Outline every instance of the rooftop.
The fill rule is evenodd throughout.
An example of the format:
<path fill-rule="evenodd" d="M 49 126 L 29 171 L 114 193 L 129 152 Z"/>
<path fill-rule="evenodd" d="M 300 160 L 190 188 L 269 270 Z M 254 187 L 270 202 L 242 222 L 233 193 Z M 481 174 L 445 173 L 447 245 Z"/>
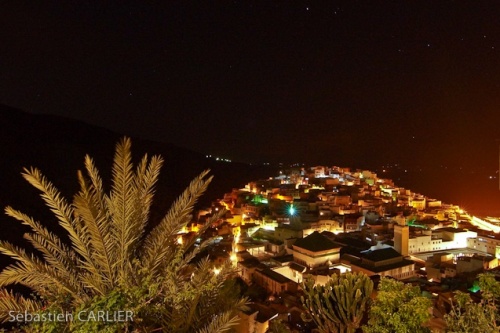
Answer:
<path fill-rule="evenodd" d="M 256 258 L 250 258 L 248 259 L 243 260 L 245 261 L 240 261 L 239 264 L 247 268 L 251 268 L 256 267 L 260 265 L 260 261 Z"/>
<path fill-rule="evenodd" d="M 295 246 L 314 252 L 324 251 L 339 248 L 340 246 L 329 239 L 325 236 L 316 231 L 304 238 L 299 239 L 295 242 L 293 246 Z"/>
<path fill-rule="evenodd" d="M 356 262 L 351 262 L 351 265 L 353 265 L 361 267 L 366 269 L 372 272 L 377 273 L 381 272 L 411 265 L 415 264 L 414 263 L 413 261 L 405 259 L 402 259 L 404 260 L 398 262 L 387 265 L 379 266 L 374 266 L 363 263 L 360 260 Z"/>
<path fill-rule="evenodd" d="M 445 227 L 446 228 L 442 228 L 435 230 L 438 231 L 445 231 L 447 232 L 458 233 L 466 232 L 469 231 L 461 228 Z"/>
<path fill-rule="evenodd" d="M 367 259 L 371 261 L 381 261 L 394 258 L 401 257 L 402 257 L 395 249 L 391 248 L 383 248 L 385 249 L 380 249 L 361 253 L 361 257 Z"/>
<path fill-rule="evenodd" d="M 276 261 L 280 263 L 284 263 L 293 261 L 293 255 L 291 254 L 289 255 L 277 256 L 272 258 L 272 260 Z"/>
<path fill-rule="evenodd" d="M 264 275 L 279 283 L 283 284 L 284 283 L 293 282 L 293 281 L 286 277 L 276 272 L 271 269 L 267 268 L 266 268 L 261 271 L 261 273 Z"/>
<path fill-rule="evenodd" d="M 304 273 L 303 272 L 306 270 L 306 267 L 297 263 L 293 262 L 289 265 L 290 269 L 300 272 Z"/>

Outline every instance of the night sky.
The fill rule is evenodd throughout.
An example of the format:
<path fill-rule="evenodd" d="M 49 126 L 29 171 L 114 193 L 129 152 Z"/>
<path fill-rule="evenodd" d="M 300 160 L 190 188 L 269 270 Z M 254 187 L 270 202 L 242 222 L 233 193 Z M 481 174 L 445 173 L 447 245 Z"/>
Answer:
<path fill-rule="evenodd" d="M 172 143 L 200 152 L 245 162 L 300 162 L 343 166 L 372 167 L 387 163 L 410 165 L 436 165 L 497 168 L 500 115 L 500 4 L 496 1 L 267 1 L 33 1 L 4 1 L 1 6 L 0 103 L 30 112 L 64 115 L 131 135 Z"/>

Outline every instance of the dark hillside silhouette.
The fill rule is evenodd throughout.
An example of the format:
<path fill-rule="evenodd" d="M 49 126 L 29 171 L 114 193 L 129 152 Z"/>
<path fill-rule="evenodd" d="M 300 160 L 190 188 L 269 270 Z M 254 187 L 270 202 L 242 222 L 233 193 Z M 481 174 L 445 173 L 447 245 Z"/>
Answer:
<path fill-rule="evenodd" d="M 21 177 L 22 167 L 38 167 L 47 177 L 68 199 L 76 193 L 78 187 L 77 170 L 83 169 L 84 155 L 89 154 L 94 160 L 104 181 L 110 179 L 111 163 L 113 159 L 115 145 L 123 135 L 78 121 L 57 116 L 29 114 L 19 110 L 0 105 L 0 131 L 1 145 L 0 182 L 2 186 L 0 190 L 0 238 L 16 243 L 23 242 L 22 235 L 27 230 L 18 222 L 3 213 L 4 206 L 10 205 L 34 217 L 52 230 L 58 231 L 58 226 L 49 210 L 43 204 L 38 192 Z M 211 169 L 214 179 L 207 192 L 200 200 L 199 206 L 205 206 L 233 188 L 243 186 L 246 182 L 273 175 L 274 171 L 267 167 L 235 163 L 217 162 L 212 159 L 208 159 L 202 154 L 168 144 L 143 140 L 132 137 L 132 150 L 134 158 L 138 159 L 146 153 L 150 155 L 159 154 L 163 156 L 165 162 L 160 175 L 151 219 L 152 223 L 157 222 L 172 202 L 185 188 L 193 178 L 205 169 Z M 3 255 L 0 259 L 0 267 L 5 267 L 6 259 Z M 165 124 L 165 131 L 171 126 L 180 126 L 180 124 Z"/>

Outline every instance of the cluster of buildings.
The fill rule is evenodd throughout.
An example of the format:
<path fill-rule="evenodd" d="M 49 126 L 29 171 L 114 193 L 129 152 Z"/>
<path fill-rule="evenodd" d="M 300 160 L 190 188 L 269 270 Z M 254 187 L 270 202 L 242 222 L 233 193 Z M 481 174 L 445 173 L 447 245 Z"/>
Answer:
<path fill-rule="evenodd" d="M 300 284 L 306 277 L 311 278 L 318 284 L 325 284 L 331 275 L 348 271 L 365 273 L 375 279 L 383 275 L 406 281 L 423 281 L 433 283 L 473 276 L 485 270 L 495 270 L 500 256 L 500 238 L 493 232 L 495 220 L 472 217 L 457 206 L 450 205 L 397 186 L 389 179 L 379 178 L 375 173 L 365 170 L 351 170 L 347 168 L 317 166 L 317 167 L 281 171 L 279 176 L 249 183 L 244 189 L 235 189 L 213 204 L 205 216 L 200 216 L 200 223 L 213 212 L 224 208 L 228 212 L 225 218 L 214 223 L 213 227 L 220 240 L 211 252 L 215 264 L 230 259 L 237 267 L 241 278 L 249 287 L 260 291 L 264 297 L 254 302 L 242 316 L 240 332 L 265 332 L 271 320 L 278 318 L 287 323 L 293 331 L 308 331 L 308 326 L 301 319 Z M 440 297 L 434 287 L 432 295 Z"/>

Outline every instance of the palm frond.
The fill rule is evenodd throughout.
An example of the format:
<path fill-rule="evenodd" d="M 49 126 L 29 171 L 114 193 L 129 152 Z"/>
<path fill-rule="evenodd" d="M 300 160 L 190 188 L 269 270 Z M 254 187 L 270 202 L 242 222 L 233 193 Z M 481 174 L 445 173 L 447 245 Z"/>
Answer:
<path fill-rule="evenodd" d="M 157 274 L 169 251 L 168 247 L 170 246 L 173 238 L 191 219 L 191 212 L 197 200 L 205 191 L 213 177 L 205 178 L 210 170 L 206 170 L 193 180 L 188 187 L 178 199 L 173 204 L 170 210 L 157 226 L 150 232 L 145 241 L 145 252 L 141 258 L 145 265 L 153 274 Z"/>
<path fill-rule="evenodd" d="M 61 263 L 56 266 L 62 265 L 68 270 L 72 271 L 77 267 L 76 259 L 76 255 L 74 251 L 63 244 L 59 237 L 50 232 L 37 221 L 25 214 L 8 206 L 5 209 L 5 213 L 21 222 L 25 225 L 30 226 L 34 233 L 28 237 L 38 244 L 38 246 L 33 243 L 34 246 L 45 255 L 52 257 Z"/>
<path fill-rule="evenodd" d="M 24 224 L 30 226 L 34 232 L 25 234 L 24 237 L 26 239 L 33 245 L 36 250 L 40 251 L 48 265 L 58 272 L 62 280 L 67 280 L 77 289 L 81 290 L 83 287 L 75 277 L 78 274 L 77 269 L 77 259 L 76 255 L 72 250 L 62 243 L 60 239 L 55 235 L 51 233 L 38 222 L 33 220 L 32 218 L 10 207 L 6 207 L 5 212 L 8 215 L 20 221 Z"/>
<path fill-rule="evenodd" d="M 77 219 L 81 224 L 80 229 L 83 235 L 83 240 L 85 243 L 85 247 L 91 249 L 90 254 L 92 261 L 89 267 L 84 268 L 90 273 L 94 273 L 99 270 L 100 282 L 94 287 L 102 294 L 113 285 L 114 277 L 112 251 L 112 238 L 110 234 L 110 226 L 106 211 L 100 209 L 99 199 L 92 185 L 88 186 L 83 176 L 79 172 L 79 179 L 81 188 L 80 192 L 76 195 L 73 201 L 74 208 Z"/>
<path fill-rule="evenodd" d="M 215 237 L 209 238 L 202 242 L 199 246 L 193 247 L 193 246 L 196 241 L 196 237 L 192 237 L 184 246 L 185 249 L 193 249 L 185 254 L 185 263 L 189 263 L 200 253 L 215 239 Z M 203 235 L 208 228 L 215 222 L 222 218 L 226 213 L 225 209 L 220 211 L 208 219 L 203 226 L 199 229 L 198 234 Z"/>
<path fill-rule="evenodd" d="M 12 291 L 10 292 L 7 290 L 2 288 L 0 291 L 0 322 L 6 322 L 12 319 L 11 315 L 14 315 L 18 313 L 22 313 L 26 312 L 31 313 L 38 311 L 43 307 L 43 303 L 17 295 L 14 295 Z"/>
<path fill-rule="evenodd" d="M 165 281 L 164 289 L 169 290 L 169 295 L 185 295 L 180 299 L 173 298 L 172 308 L 177 309 L 171 313 L 169 318 L 170 322 L 169 330 L 177 332 L 190 332 L 198 330 L 212 320 L 214 316 L 227 310 L 231 310 L 235 313 L 245 305 L 247 299 L 241 299 L 232 294 L 224 293 L 224 286 L 229 276 L 234 276 L 235 271 L 229 262 L 225 263 L 216 275 L 213 270 L 213 265 L 207 257 L 200 260 L 196 266 L 190 265 L 192 270 L 187 270 L 183 268 L 176 267 L 177 276 L 171 277 L 172 271 L 168 270 L 166 275 L 170 278 Z M 172 293 L 172 281 L 177 281 L 175 285 L 176 293 Z"/>
<path fill-rule="evenodd" d="M 127 262 L 131 254 L 129 249 L 134 241 L 138 237 L 133 232 L 133 218 L 135 218 L 134 199 L 135 199 L 134 178 L 131 151 L 131 142 L 129 138 L 123 138 L 119 143 L 116 148 L 112 171 L 112 188 L 108 203 L 108 207 L 113 222 L 112 233 L 114 246 L 115 268 L 118 275 L 117 277 L 120 284 L 125 285 L 128 279 L 128 267 Z"/>
<path fill-rule="evenodd" d="M 198 331 L 198 333 L 218 333 L 227 332 L 236 326 L 239 322 L 239 317 L 230 311 L 228 311 L 218 315 L 215 315 L 211 323 L 206 326 Z"/>
<path fill-rule="evenodd" d="M 149 217 L 154 195 L 154 188 L 157 182 L 163 162 L 163 160 L 160 156 L 154 155 L 149 162 L 146 154 L 137 168 L 134 179 L 134 187 L 136 190 L 136 217 L 133 222 L 133 233 L 136 234 L 138 239 L 141 239 L 145 230 Z"/>
<path fill-rule="evenodd" d="M 23 176 L 28 182 L 41 191 L 41 196 L 46 203 L 46 204 L 58 219 L 60 225 L 68 232 L 72 245 L 74 251 L 83 257 L 83 261 L 87 264 L 88 268 L 92 269 L 98 275 L 98 270 L 93 264 L 91 252 L 82 236 L 84 232 L 79 224 L 73 219 L 74 210 L 59 193 L 52 183 L 47 180 L 38 169 L 32 168 L 29 170 L 25 168 L 24 171 Z"/>
<path fill-rule="evenodd" d="M 45 262 L 49 267 L 53 268 L 59 277 L 60 280 L 67 281 L 71 285 L 80 292 L 83 292 L 84 286 L 78 277 L 79 273 L 78 269 L 72 266 L 67 266 L 62 258 L 56 253 L 54 253 L 47 249 L 47 244 L 45 239 L 36 234 L 27 233 L 24 236 L 36 249 L 42 253 Z"/>
<path fill-rule="evenodd" d="M 18 261 L 17 263 L 9 266 L 0 272 L 0 287 L 4 287 L 13 284 L 22 284 L 32 289 L 40 292 L 47 288 L 53 288 L 54 286 L 71 294 L 74 299 L 81 299 L 81 295 L 77 285 L 72 285 L 70 281 L 64 279 L 57 270 L 49 266 L 38 258 L 32 255 L 30 256 L 23 250 L 7 242 L 0 241 L 0 252 Z"/>
<path fill-rule="evenodd" d="M 71 238 L 72 237 L 78 238 L 74 229 L 75 224 L 72 218 L 73 212 L 72 208 L 64 199 L 52 183 L 48 181 L 42 173 L 36 168 L 29 168 L 31 169 L 24 168 L 22 175 L 27 181 L 41 192 L 41 196 L 46 204 L 59 220 L 61 226 L 69 232 Z"/>
<path fill-rule="evenodd" d="M 105 193 L 103 187 L 102 180 L 93 160 L 89 155 L 86 155 L 84 160 L 85 168 L 90 179 L 91 184 L 90 188 L 94 198 L 95 198 L 95 204 L 99 211 L 104 212 L 108 212 L 107 208 L 105 204 Z"/>

